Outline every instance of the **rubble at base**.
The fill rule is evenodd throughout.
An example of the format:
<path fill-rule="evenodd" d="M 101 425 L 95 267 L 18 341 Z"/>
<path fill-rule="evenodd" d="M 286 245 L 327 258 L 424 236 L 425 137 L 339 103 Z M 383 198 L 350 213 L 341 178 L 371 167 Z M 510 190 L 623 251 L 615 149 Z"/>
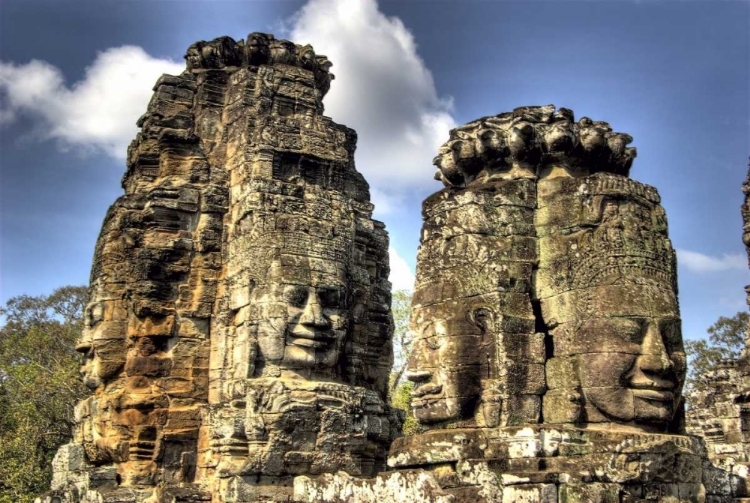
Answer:
<path fill-rule="evenodd" d="M 491 429 L 441 430 L 397 440 L 392 447 L 389 462 L 390 470 L 403 470 L 431 491 L 416 493 L 420 499 L 384 499 L 387 495 L 397 494 L 391 487 L 396 485 L 392 481 L 400 471 L 385 472 L 374 479 L 358 479 L 343 475 L 299 478 L 295 482 L 295 498 L 304 501 L 377 501 L 532 502 L 601 502 L 608 503 L 652 501 L 677 502 L 710 502 L 739 501 L 748 496 L 748 486 L 743 478 L 713 467 L 707 460 L 704 443 L 696 437 L 587 430 L 545 425 Z M 357 494 L 357 499 L 336 499 L 345 494 Z"/>

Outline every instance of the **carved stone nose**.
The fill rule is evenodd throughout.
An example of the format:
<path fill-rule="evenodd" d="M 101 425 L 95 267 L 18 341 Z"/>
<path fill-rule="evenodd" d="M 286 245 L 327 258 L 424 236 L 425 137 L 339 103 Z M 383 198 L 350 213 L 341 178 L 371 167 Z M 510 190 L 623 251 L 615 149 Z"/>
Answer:
<path fill-rule="evenodd" d="M 300 323 L 304 325 L 319 327 L 325 327 L 329 326 L 328 320 L 323 316 L 317 292 L 311 291 L 308 297 L 302 314 L 300 318 Z"/>
<path fill-rule="evenodd" d="M 432 372 L 426 371 L 405 371 L 405 378 L 413 382 L 420 382 L 429 380 L 432 376 Z"/>
<path fill-rule="evenodd" d="M 664 373 L 672 370 L 673 365 L 666 348 L 660 331 L 655 323 L 649 322 L 644 339 L 641 345 L 641 355 L 638 359 L 638 364 L 641 369 L 649 372 Z"/>
<path fill-rule="evenodd" d="M 670 390 L 676 387 L 674 375 L 674 365 L 667 351 L 660 331 L 656 323 L 650 322 L 646 328 L 646 333 L 641 345 L 641 354 L 637 357 L 630 381 L 630 385 L 635 388 Z"/>

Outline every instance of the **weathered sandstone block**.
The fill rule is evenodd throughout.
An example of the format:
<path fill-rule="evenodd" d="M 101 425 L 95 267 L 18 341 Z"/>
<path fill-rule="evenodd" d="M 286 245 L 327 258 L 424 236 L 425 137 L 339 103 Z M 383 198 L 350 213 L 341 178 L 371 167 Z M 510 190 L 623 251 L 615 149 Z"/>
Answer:
<path fill-rule="evenodd" d="M 451 131 L 450 138 L 436 157 L 437 176 L 447 187 L 424 201 L 424 227 L 419 252 L 412 324 L 419 338 L 407 375 L 417 383 L 413 405 L 417 419 L 432 426 L 491 426 L 556 422 L 573 424 L 614 423 L 646 431 L 678 431 L 681 391 L 685 368 L 677 302 L 674 252 L 667 236 L 666 218 L 655 189 L 626 178 L 636 150 L 626 146 L 633 138 L 613 131 L 606 123 L 582 119 L 575 123 L 571 110 L 548 107 L 523 107 L 509 113 L 483 118 Z"/>
<path fill-rule="evenodd" d="M 384 468 L 388 445 L 400 429 L 400 419 L 385 402 L 392 359 L 388 238 L 383 223 L 373 220 L 368 185 L 354 167 L 356 133 L 324 116 L 322 101 L 333 78 L 328 60 L 310 48 L 255 32 L 239 43 L 228 37 L 192 45 L 186 53 L 187 69 L 181 75 L 160 77 L 146 113 L 137 121 L 141 129 L 129 149 L 123 196 L 109 209 L 97 244 L 91 276 L 91 302 L 86 311 L 86 327 L 78 347 L 86 356 L 84 381 L 95 393 L 76 407 L 78 429 L 74 442 L 59 452 L 55 467 L 55 490 L 69 501 L 226 501 L 285 500 L 292 495 L 292 476 L 346 471 L 354 475 L 372 475 Z"/>

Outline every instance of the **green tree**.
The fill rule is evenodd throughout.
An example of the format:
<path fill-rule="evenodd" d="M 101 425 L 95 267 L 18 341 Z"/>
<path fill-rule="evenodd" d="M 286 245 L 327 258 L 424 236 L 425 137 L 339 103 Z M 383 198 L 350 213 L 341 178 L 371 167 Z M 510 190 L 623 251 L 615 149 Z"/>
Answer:
<path fill-rule="evenodd" d="M 391 386 L 390 392 L 393 394 L 400 385 L 410 355 L 414 337 L 412 333 L 409 329 L 409 324 L 411 313 L 411 306 L 412 296 L 407 290 L 396 290 L 392 296 L 392 310 L 394 325 L 393 345 L 394 351 L 394 362 L 390 384 Z"/>
<path fill-rule="evenodd" d="M 421 432 L 422 428 L 416 420 L 410 406 L 411 395 L 413 388 L 413 383 L 402 379 L 413 347 L 414 335 L 409 329 L 412 297 L 407 290 L 399 290 L 393 293 L 392 304 L 392 310 L 394 322 L 394 335 L 393 339 L 394 355 L 394 364 L 390 380 L 390 397 L 392 406 L 404 410 L 406 416 L 402 432 L 406 436 Z"/>
<path fill-rule="evenodd" d="M 689 340 L 684 343 L 689 362 L 685 388 L 685 396 L 689 398 L 691 392 L 705 385 L 701 379 L 706 373 L 716 368 L 721 361 L 727 359 L 739 359 L 745 346 L 744 341 L 750 315 L 746 312 L 742 311 L 729 318 L 721 316 L 707 331 L 709 335 L 708 339 Z"/>
<path fill-rule="evenodd" d="M 75 352 L 75 343 L 81 332 L 87 295 L 86 287 L 67 286 L 56 289 L 51 295 L 34 297 L 25 295 L 12 298 L 0 310 L 0 317 L 4 318 L 0 331 L 0 503 L 24 503 L 33 501 L 34 497 L 48 489 L 51 477 L 51 460 L 58 448 L 71 439 L 73 423 L 73 405 L 87 393 L 79 377 L 80 356 Z"/>

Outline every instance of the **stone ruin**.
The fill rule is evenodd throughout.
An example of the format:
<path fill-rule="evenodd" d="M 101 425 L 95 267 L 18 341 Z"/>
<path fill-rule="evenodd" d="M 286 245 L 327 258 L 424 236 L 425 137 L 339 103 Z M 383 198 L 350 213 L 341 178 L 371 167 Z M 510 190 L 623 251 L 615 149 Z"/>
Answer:
<path fill-rule="evenodd" d="M 706 373 L 700 379 L 705 387 L 691 391 L 691 405 L 686 415 L 686 430 L 692 435 L 703 437 L 707 445 L 709 458 L 716 464 L 728 470 L 747 476 L 750 457 L 750 409 L 747 402 L 750 389 L 748 378 L 750 371 L 744 361 L 733 359 L 727 359 L 720 362 L 717 368 Z"/>
<path fill-rule="evenodd" d="M 129 151 L 124 194 L 108 211 L 96 248 L 91 278 L 91 298 L 79 349 L 85 357 L 84 380 L 94 393 L 76 407 L 76 437 L 56 454 L 52 490 L 45 503 L 326 501 L 501 502 L 725 502 L 746 495 L 743 477 L 709 463 L 703 440 L 686 435 L 682 388 L 686 368 L 677 297 L 675 254 L 668 237 L 666 216 L 655 189 L 627 178 L 635 155 L 631 137 L 561 107 L 529 107 L 477 120 L 453 130 L 434 161 L 445 188 L 425 200 L 411 326 L 418 337 L 406 376 L 415 383 L 412 408 L 425 433 L 399 438 L 402 416 L 388 405 L 387 388 L 392 359 L 388 238 L 383 223 L 373 220 L 368 185 L 354 165 L 356 133 L 324 116 L 322 100 L 331 85 L 330 62 L 311 48 L 255 32 L 242 42 L 225 37 L 189 47 L 183 74 L 161 77 Z"/>
<path fill-rule="evenodd" d="M 360 501 L 399 500 L 391 486 L 406 485 L 424 501 L 462 501 L 543 502 L 728 501 L 747 492 L 742 479 L 710 465 L 702 439 L 685 435 L 682 389 L 686 368 L 677 292 L 675 252 L 668 237 L 666 216 L 656 189 L 627 178 L 636 153 L 630 135 L 613 132 L 607 123 L 582 118 L 576 122 L 571 110 L 548 106 L 518 108 L 512 112 L 479 119 L 453 130 L 434 161 L 445 188 L 425 200 L 411 326 L 417 338 L 406 376 L 415 383 L 412 406 L 416 418 L 428 431 L 394 440 L 389 453 L 389 472 L 378 475 L 376 482 L 364 483 L 341 474 L 298 479 L 298 495 L 313 495 L 305 501 L 326 500 L 332 486 L 342 493 L 355 490 Z"/>
<path fill-rule="evenodd" d="M 322 99 L 331 83 L 330 62 L 311 48 L 255 32 L 239 43 L 227 37 L 192 45 L 186 54 L 187 68 L 181 75 L 160 77 L 147 111 L 138 122 L 141 130 L 128 149 L 128 168 L 123 180 L 124 194 L 109 210 L 96 246 L 85 329 L 78 348 L 85 356 L 84 381 L 95 393 L 76 407 L 77 429 L 74 442 L 63 447 L 55 460 L 54 497 L 67 501 L 212 501 L 287 500 L 294 475 L 341 471 L 368 477 L 385 468 L 388 445 L 400 429 L 401 418 L 387 405 L 387 386 L 392 359 L 388 237 L 383 224 L 373 219 L 368 184 L 354 166 L 355 132 L 323 115 Z"/>
<path fill-rule="evenodd" d="M 690 392 L 691 406 L 686 415 L 687 433 L 703 437 L 706 441 L 709 457 L 714 464 L 743 478 L 750 478 L 750 326 L 745 333 L 744 349 L 740 358 L 723 360 L 717 368 L 699 377 L 703 386 Z M 750 163 L 747 177 L 742 187 L 744 199 L 741 209 L 743 224 L 743 239 L 750 264 Z M 748 306 L 750 306 L 750 285 L 746 289 Z"/>

